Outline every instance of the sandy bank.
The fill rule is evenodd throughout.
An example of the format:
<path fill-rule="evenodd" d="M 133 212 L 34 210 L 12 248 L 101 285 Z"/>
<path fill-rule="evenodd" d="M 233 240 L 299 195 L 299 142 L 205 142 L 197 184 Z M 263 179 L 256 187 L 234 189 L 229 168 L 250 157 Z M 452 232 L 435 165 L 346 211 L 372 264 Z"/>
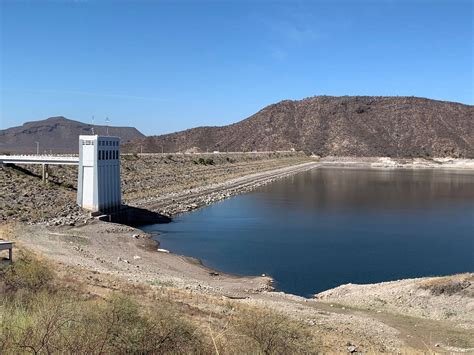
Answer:
<path fill-rule="evenodd" d="M 271 289 L 271 279 L 267 277 L 254 277 L 234 276 L 208 269 L 193 258 L 157 251 L 158 245 L 152 240 L 150 235 L 134 228 L 118 224 L 90 220 L 86 223 L 72 226 L 25 225 L 20 223 L 15 224 L 13 232 L 19 242 L 42 253 L 59 262 L 82 267 L 100 272 L 121 276 L 132 282 L 163 283 L 178 287 L 212 293 L 233 298 L 246 297 L 247 293 L 258 292 Z M 306 171 L 318 166 L 318 162 L 308 162 L 300 164 L 256 173 L 203 187 L 151 198 L 135 203 L 141 207 L 172 215 L 202 206 L 252 189 L 275 180 L 300 172 Z"/>
<path fill-rule="evenodd" d="M 247 293 L 258 292 L 270 288 L 271 280 L 266 277 L 239 277 L 222 273 L 218 273 L 205 267 L 195 259 L 170 253 L 158 252 L 158 244 L 149 238 L 150 236 L 134 228 L 116 224 L 98 221 L 93 222 L 79 227 L 57 227 L 16 225 L 12 230 L 17 242 L 58 262 L 120 277 L 130 282 L 172 286 L 205 293 L 211 293 L 231 297 L 244 297 Z"/>

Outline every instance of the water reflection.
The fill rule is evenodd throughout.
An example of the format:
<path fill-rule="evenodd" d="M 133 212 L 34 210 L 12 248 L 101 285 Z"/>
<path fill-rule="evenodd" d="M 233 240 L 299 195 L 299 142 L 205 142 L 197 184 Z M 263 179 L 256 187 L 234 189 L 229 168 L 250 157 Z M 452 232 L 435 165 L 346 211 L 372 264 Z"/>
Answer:
<path fill-rule="evenodd" d="M 197 257 L 210 267 L 237 274 L 257 274 L 266 273 L 273 276 L 282 290 L 302 295 L 307 295 L 346 283 L 367 283 L 411 277 L 457 273 L 474 270 L 474 174 L 468 172 L 421 170 L 365 170 L 324 168 L 314 170 L 272 183 L 253 192 L 230 199 L 179 217 L 175 222 L 165 225 L 148 226 L 147 230 L 157 230 L 163 233 L 159 238 L 164 247 L 180 254 Z"/>
<path fill-rule="evenodd" d="M 299 208 L 320 210 L 329 209 L 348 209 L 355 208 L 374 209 L 439 208 L 443 204 L 463 203 L 474 201 L 474 173 L 459 171 L 413 170 L 374 170 L 324 168 L 313 170 L 305 174 L 296 175 L 285 180 L 281 180 L 261 188 L 259 192 L 272 194 L 274 200 L 294 200 Z"/>

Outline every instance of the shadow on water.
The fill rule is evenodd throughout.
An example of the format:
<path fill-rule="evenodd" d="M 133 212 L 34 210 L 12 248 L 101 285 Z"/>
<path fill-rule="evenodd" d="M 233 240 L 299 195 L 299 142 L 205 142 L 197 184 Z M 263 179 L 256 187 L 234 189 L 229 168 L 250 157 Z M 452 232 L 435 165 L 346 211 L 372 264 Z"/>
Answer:
<path fill-rule="evenodd" d="M 169 217 L 156 212 L 145 209 L 127 205 L 123 205 L 119 211 L 104 215 L 98 219 L 109 222 L 123 224 L 132 227 L 138 227 L 146 225 L 157 224 L 162 224 L 171 222 L 173 220 Z"/>

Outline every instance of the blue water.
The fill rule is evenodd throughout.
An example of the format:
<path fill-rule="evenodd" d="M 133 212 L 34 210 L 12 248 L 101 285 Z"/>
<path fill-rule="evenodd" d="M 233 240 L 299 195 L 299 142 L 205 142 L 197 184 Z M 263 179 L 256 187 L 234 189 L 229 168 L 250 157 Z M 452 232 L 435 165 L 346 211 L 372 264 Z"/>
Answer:
<path fill-rule="evenodd" d="M 319 168 L 272 183 L 250 193 L 232 198 L 188 214 L 181 215 L 171 223 L 143 227 L 148 231 L 160 231 L 158 238 L 162 247 L 176 253 L 199 258 L 207 266 L 230 273 L 245 275 L 270 274 L 276 281 L 276 287 L 283 291 L 306 296 L 346 283 L 370 283 L 414 277 L 474 271 L 474 173 L 458 171 L 406 170 L 366 170 L 331 168 Z"/>

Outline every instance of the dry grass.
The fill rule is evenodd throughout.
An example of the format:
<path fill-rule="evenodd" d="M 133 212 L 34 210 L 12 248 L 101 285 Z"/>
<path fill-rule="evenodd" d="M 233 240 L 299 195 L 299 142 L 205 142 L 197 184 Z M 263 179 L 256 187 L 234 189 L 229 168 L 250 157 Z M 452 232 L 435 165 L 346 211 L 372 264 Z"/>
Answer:
<path fill-rule="evenodd" d="M 123 287 L 123 291 L 110 291 L 99 295 L 90 293 L 90 288 L 79 277 L 77 282 L 61 268 L 61 275 L 54 271 L 54 266 L 23 250 L 12 265 L 0 270 L 0 354 L 37 353 L 174 353 L 237 354 L 247 353 L 258 354 L 314 353 L 317 349 L 313 336 L 306 326 L 269 309 L 245 307 L 223 302 L 214 304 L 206 298 L 204 309 L 195 308 L 183 302 L 179 290 L 161 288 L 156 293 L 154 288 L 145 285 L 134 288 Z"/>
<path fill-rule="evenodd" d="M 429 290 L 434 296 L 445 295 L 450 296 L 467 290 L 474 282 L 474 275 L 469 273 L 460 274 L 451 276 L 432 278 L 424 281 L 419 285 L 423 289 Z"/>

